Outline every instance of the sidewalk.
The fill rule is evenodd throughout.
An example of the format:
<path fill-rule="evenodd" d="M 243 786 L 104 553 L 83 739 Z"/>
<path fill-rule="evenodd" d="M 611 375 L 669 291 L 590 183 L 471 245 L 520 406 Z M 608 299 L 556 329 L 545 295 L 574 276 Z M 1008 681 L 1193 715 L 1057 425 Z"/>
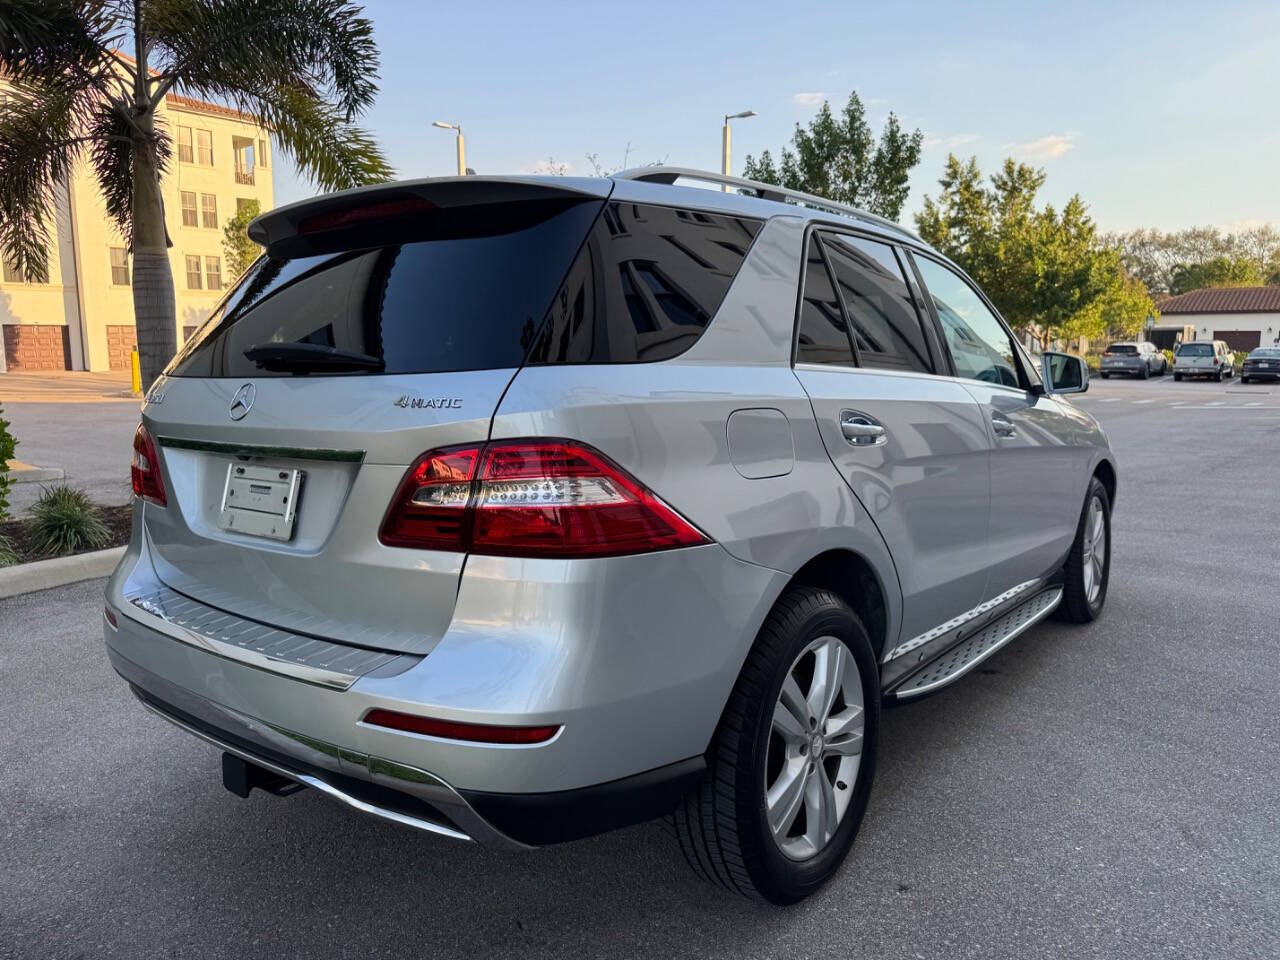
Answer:
<path fill-rule="evenodd" d="M 9 372 L 0 374 L 0 404 L 21 403 L 83 403 L 126 402 L 137 404 L 141 401 L 130 394 L 130 371 L 116 371 L 101 373 L 73 371 L 37 371 L 33 372 Z"/>

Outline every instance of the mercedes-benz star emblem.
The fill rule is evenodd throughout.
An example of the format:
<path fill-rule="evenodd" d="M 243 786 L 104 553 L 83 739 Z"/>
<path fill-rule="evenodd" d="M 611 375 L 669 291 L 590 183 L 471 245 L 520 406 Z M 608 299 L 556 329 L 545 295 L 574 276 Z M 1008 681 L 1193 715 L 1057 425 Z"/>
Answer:
<path fill-rule="evenodd" d="M 233 395 L 229 408 L 229 415 L 234 420 L 239 420 L 246 416 L 252 408 L 256 395 L 256 386 L 252 383 L 244 383 Z"/>

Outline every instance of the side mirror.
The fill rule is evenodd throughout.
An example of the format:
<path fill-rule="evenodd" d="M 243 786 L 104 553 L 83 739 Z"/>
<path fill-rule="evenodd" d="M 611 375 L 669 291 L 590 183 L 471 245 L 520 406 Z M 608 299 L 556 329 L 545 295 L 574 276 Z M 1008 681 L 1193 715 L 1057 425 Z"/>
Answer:
<path fill-rule="evenodd" d="M 1087 391 L 1089 382 L 1088 367 L 1082 358 L 1068 354 L 1053 352 L 1044 352 L 1041 357 L 1042 375 L 1046 394 L 1059 394 L 1082 393 Z"/>

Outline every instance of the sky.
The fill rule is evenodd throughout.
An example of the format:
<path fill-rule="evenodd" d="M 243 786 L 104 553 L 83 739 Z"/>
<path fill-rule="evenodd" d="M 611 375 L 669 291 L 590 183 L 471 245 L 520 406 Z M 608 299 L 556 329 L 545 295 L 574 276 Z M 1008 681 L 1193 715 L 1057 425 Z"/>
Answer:
<path fill-rule="evenodd" d="M 381 52 L 380 95 L 364 119 L 402 178 L 455 173 L 454 133 L 430 126 L 435 119 L 462 124 L 469 166 L 481 174 L 534 173 L 552 157 L 576 174 L 591 174 L 590 152 L 608 169 L 657 161 L 719 171 L 722 115 L 752 108 L 760 115 L 733 124 L 733 173 L 741 174 L 743 157 L 788 144 L 796 123 L 807 123 L 825 98 L 837 109 L 853 90 L 863 99 L 875 134 L 890 110 L 925 138 L 903 219 L 908 223 L 925 193 L 934 194 L 947 154 L 974 155 L 986 174 L 1011 155 L 1047 171 L 1043 199 L 1059 204 L 1079 192 L 1102 231 L 1211 225 L 1232 229 L 1280 221 L 1280 3 L 967 3 L 809 2 L 453 3 L 365 0 Z M 285 203 L 317 192 L 286 164 L 276 164 L 276 202 Z"/>

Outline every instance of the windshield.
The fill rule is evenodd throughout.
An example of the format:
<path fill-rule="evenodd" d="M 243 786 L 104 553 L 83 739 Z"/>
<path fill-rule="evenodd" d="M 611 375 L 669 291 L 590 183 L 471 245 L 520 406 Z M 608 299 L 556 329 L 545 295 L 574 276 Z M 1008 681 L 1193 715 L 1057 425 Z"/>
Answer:
<path fill-rule="evenodd" d="M 1113 344 L 1105 350 L 1105 355 L 1115 355 L 1132 356 L 1137 355 L 1138 349 L 1135 345 L 1129 344 Z"/>
<path fill-rule="evenodd" d="M 1195 357 L 1212 357 L 1214 353 L 1212 345 L 1205 343 L 1193 343 L 1189 344 L 1184 344 L 1178 351 L 1177 356 L 1190 358 Z"/>

